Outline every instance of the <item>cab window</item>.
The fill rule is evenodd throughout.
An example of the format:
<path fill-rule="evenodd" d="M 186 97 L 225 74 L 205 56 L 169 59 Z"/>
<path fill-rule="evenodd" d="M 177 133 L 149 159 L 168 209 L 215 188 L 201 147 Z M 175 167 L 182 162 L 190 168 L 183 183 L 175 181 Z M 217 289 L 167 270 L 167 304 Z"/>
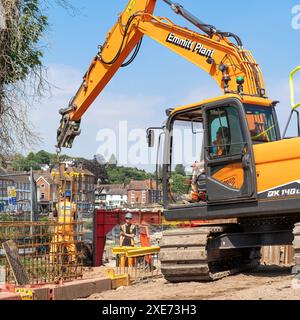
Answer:
<path fill-rule="evenodd" d="M 255 143 L 261 143 L 277 141 L 276 127 L 273 114 L 273 109 L 269 107 L 263 107 L 250 105 L 246 105 L 245 108 L 246 115 L 250 132 L 252 141 Z"/>
<path fill-rule="evenodd" d="M 243 151 L 245 144 L 240 123 L 238 110 L 234 107 L 220 107 L 208 110 L 208 136 L 209 146 L 208 144 L 209 154 L 210 158 L 214 158 L 230 156 L 237 155 L 243 153 Z"/>

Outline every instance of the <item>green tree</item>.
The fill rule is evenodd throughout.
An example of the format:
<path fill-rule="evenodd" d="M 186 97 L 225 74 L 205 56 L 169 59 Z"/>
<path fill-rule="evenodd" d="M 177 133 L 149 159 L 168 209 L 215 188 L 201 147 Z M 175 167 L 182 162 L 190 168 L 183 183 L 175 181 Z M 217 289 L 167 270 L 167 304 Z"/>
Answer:
<path fill-rule="evenodd" d="M 81 162 L 84 168 L 88 170 L 95 175 L 95 183 L 99 182 L 97 181 L 99 180 L 102 184 L 107 183 L 108 179 L 107 168 L 107 164 L 106 166 L 105 162 L 101 161 L 100 156 L 94 156 L 94 159 L 92 160 L 80 159 L 81 160 L 75 159 L 80 162 Z"/>
<path fill-rule="evenodd" d="M 177 164 L 175 168 L 175 173 L 179 175 L 185 176 L 186 175 L 185 168 L 182 164 Z"/>
<path fill-rule="evenodd" d="M 19 154 L 17 154 L 16 156 L 15 154 L 12 165 L 14 170 L 17 171 L 24 171 L 24 167 L 26 166 L 26 157 L 23 156 Z"/>
<path fill-rule="evenodd" d="M 1 15 L 0 32 L 0 154 L 10 154 L 18 150 L 30 149 L 40 139 L 35 132 L 28 116 L 28 112 L 31 105 L 41 97 L 49 89 L 49 85 L 45 79 L 45 69 L 42 63 L 44 42 L 43 44 L 43 36 L 48 26 L 48 19 L 45 13 L 48 5 L 48 0 L 0 0 Z M 54 2 L 66 6 L 69 0 L 57 0 Z"/>
<path fill-rule="evenodd" d="M 51 154 L 43 150 L 42 150 L 38 152 L 37 152 L 35 156 L 35 159 L 37 163 L 42 164 L 50 165 L 52 160 L 54 159 L 53 154 Z"/>
<path fill-rule="evenodd" d="M 48 25 L 47 17 L 41 12 L 39 0 L 0 0 L 4 13 L 4 27 L 0 32 L 0 41 L 1 45 L 0 56 L 0 153 L 6 153 L 17 148 L 17 146 L 24 148 L 36 141 L 37 137 L 34 133 L 27 115 L 28 114 L 29 100 L 31 96 L 39 96 L 44 85 L 42 73 L 43 69 L 41 60 L 43 55 L 41 48 L 40 40 L 44 32 Z"/>
<path fill-rule="evenodd" d="M 127 167 L 112 165 L 108 165 L 107 169 L 108 177 L 108 182 L 112 184 L 120 184 L 124 183 L 127 184 L 132 180 L 145 180 L 151 178 L 153 178 L 153 175 L 143 170 L 140 170 L 136 168 Z"/>
<path fill-rule="evenodd" d="M 176 173 L 172 175 L 172 181 L 171 188 L 173 193 L 177 195 L 180 195 L 188 193 L 188 189 L 189 189 L 187 182 L 187 178 L 184 176 L 180 174 L 176 174 Z"/>

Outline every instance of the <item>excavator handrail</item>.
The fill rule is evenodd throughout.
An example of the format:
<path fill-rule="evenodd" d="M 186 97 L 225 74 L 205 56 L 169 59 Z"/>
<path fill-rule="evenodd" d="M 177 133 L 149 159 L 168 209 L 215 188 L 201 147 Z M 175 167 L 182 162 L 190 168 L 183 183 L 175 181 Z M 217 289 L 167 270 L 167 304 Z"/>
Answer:
<path fill-rule="evenodd" d="M 300 107 L 300 101 L 299 103 L 295 103 L 295 87 L 294 82 L 295 84 L 294 78 L 296 74 L 300 71 L 300 66 L 297 66 L 290 74 L 290 89 L 291 103 L 292 109 L 298 109 L 296 108 Z"/>

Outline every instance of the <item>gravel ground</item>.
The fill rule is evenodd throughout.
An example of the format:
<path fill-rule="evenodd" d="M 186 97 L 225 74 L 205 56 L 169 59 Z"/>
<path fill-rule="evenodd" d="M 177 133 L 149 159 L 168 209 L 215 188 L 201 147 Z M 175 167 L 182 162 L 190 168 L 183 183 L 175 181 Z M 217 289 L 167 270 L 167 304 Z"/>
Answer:
<path fill-rule="evenodd" d="M 300 284 L 298 290 L 292 285 L 293 277 L 291 274 L 291 268 L 280 267 L 276 266 L 261 266 L 255 270 L 249 273 L 240 274 L 223 279 L 215 282 L 205 283 L 198 283 L 194 282 L 188 283 L 171 284 L 161 278 L 144 283 L 140 283 L 129 287 L 122 287 L 115 290 L 93 295 L 88 300 L 157 300 L 183 300 L 187 299 L 196 300 L 287 300 L 291 299 L 296 300 L 300 300 Z M 89 274 L 96 276 L 97 270 Z M 97 271 L 103 272 L 103 268 Z"/>

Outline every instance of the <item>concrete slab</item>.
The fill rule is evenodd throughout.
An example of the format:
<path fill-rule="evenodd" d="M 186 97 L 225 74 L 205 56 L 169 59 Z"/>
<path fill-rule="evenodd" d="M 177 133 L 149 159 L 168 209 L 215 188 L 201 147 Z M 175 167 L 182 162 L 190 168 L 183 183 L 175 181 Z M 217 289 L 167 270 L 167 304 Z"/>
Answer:
<path fill-rule="evenodd" d="M 11 293 L 1 293 L 0 291 L 0 301 L 18 300 L 21 300 L 21 298 L 19 294 Z"/>
<path fill-rule="evenodd" d="M 41 288 L 33 289 L 34 296 L 34 300 L 40 300 L 44 301 L 46 300 L 50 300 L 50 290 L 49 292 L 50 288 L 48 287 L 45 287 Z"/>
<path fill-rule="evenodd" d="M 69 283 L 63 284 L 65 285 L 59 287 L 55 287 L 52 289 L 53 293 L 53 300 L 72 300 L 81 298 L 85 298 L 91 296 L 92 294 L 104 292 L 112 289 L 112 280 L 105 278 L 101 278 L 97 279 L 91 279 L 75 281 Z"/>

